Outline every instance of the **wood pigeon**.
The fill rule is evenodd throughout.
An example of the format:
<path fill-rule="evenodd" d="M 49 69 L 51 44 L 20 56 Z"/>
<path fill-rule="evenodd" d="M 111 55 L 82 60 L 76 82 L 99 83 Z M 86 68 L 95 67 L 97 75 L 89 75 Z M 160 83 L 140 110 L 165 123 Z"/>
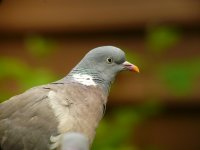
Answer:
<path fill-rule="evenodd" d="M 8 100 L 0 104 L 0 150 L 46 150 L 61 149 L 65 145 L 61 142 L 63 141 L 67 143 L 77 138 L 78 139 L 87 145 L 87 138 L 90 146 L 95 136 L 95 131 L 101 118 L 103 117 L 109 92 L 110 87 L 119 71 L 126 70 L 139 72 L 138 67 L 126 61 L 124 52 L 119 48 L 112 46 L 104 46 L 95 48 L 88 52 L 80 62 L 73 68 L 69 74 L 62 79 L 48 84 L 35 87 L 32 88 L 19 95 L 12 97 Z M 70 134 L 66 137 L 64 136 L 69 133 L 78 133 L 85 137 L 81 137 L 73 134 Z M 74 147 L 69 150 L 79 150 L 79 147 Z"/>

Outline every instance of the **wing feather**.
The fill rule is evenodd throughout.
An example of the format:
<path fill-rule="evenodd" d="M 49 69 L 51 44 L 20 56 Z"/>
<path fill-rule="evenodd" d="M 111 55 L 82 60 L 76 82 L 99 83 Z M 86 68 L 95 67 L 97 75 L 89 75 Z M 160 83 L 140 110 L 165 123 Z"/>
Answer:
<path fill-rule="evenodd" d="M 47 95 L 50 89 L 46 89 L 41 86 L 31 89 L 19 95 L 13 97 L 1 104 L 0 105 L 0 138 L 1 146 L 2 150 L 8 150 L 12 149 L 16 150 L 20 150 L 24 149 L 31 150 L 35 149 L 36 146 L 38 150 L 40 149 L 43 150 L 49 149 L 48 144 L 49 146 L 49 137 L 54 134 L 57 134 L 57 121 L 48 103 L 48 97 Z"/>

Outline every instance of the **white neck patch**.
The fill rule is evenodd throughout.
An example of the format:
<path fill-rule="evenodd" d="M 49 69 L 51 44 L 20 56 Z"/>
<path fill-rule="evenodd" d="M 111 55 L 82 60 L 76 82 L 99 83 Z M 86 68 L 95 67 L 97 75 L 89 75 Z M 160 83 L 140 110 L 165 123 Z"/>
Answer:
<path fill-rule="evenodd" d="M 89 86 L 96 86 L 96 84 L 93 79 L 92 76 L 84 74 L 73 74 L 73 79 L 78 82 L 84 85 Z"/>

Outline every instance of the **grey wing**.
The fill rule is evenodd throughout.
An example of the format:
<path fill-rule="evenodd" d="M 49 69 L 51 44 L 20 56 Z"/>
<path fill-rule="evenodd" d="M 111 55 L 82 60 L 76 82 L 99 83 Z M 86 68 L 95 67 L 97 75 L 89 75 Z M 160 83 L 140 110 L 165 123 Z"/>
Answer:
<path fill-rule="evenodd" d="M 48 103 L 48 98 L 47 96 L 49 89 L 46 89 L 41 86 L 39 87 L 33 88 L 20 95 L 12 97 L 11 99 L 1 104 L 0 105 L 0 146 L 2 150 L 41 150 L 45 150 L 49 149 L 49 140 L 51 135 L 57 134 L 57 122 L 51 108 Z"/>

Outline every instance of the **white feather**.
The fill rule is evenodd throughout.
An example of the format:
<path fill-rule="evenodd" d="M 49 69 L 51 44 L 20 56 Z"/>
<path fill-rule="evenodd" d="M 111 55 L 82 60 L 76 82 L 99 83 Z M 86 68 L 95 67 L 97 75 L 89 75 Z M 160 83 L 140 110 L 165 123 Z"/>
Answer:
<path fill-rule="evenodd" d="M 74 119 L 72 115 L 70 115 L 69 111 L 69 107 L 65 107 L 66 105 L 70 105 L 70 102 L 65 99 L 67 98 L 63 96 L 65 95 L 61 93 L 57 93 L 54 91 L 50 91 L 48 94 L 48 96 L 50 100 L 50 105 L 57 119 L 59 124 L 58 129 L 61 132 L 65 132 L 70 129 L 71 129 L 73 125 L 73 121 Z"/>
<path fill-rule="evenodd" d="M 72 115 L 70 115 L 69 111 L 69 107 L 66 107 L 66 105 L 70 105 L 70 102 L 66 100 L 66 96 L 65 98 L 64 94 L 55 92 L 56 91 L 49 91 L 49 93 L 48 94 L 50 107 L 51 107 L 55 115 L 58 122 L 58 129 L 60 133 L 64 133 L 68 131 L 72 128 L 74 123 L 74 119 Z M 53 149 L 59 145 L 60 145 L 60 136 L 56 137 L 51 137 L 50 140 L 53 143 L 50 145 L 50 149 Z"/>
<path fill-rule="evenodd" d="M 73 74 L 73 79 L 78 82 L 84 85 L 89 86 L 96 86 L 96 84 L 93 79 L 92 76 L 85 74 Z"/>

